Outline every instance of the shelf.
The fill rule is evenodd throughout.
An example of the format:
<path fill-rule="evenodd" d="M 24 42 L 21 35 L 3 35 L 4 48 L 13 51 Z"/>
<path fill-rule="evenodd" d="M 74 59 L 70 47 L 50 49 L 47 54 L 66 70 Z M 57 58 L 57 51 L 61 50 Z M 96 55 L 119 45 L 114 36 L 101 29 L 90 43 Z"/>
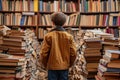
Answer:
<path fill-rule="evenodd" d="M 0 11 L 0 13 L 18 13 L 27 12 L 31 12 L 38 13 L 38 12 L 42 14 L 51 14 L 55 12 L 53 11 L 48 12 L 50 11 Z M 64 12 L 62 13 L 69 14 L 77 13 L 84 14 L 105 14 L 116 13 L 120 13 L 120 11 L 114 11 L 110 12 Z"/>
<path fill-rule="evenodd" d="M 72 14 L 77 13 L 79 12 L 62 12 L 66 14 Z"/>
<path fill-rule="evenodd" d="M 69 26 L 66 25 L 62 27 L 66 28 L 70 27 L 71 28 L 90 28 L 88 29 L 92 28 L 90 29 L 97 28 L 104 28 L 108 27 L 113 28 L 119 28 L 120 29 L 119 27 L 120 27 L 120 26 L 87 26 L 88 25 L 84 26 L 82 24 L 82 26 L 70 25 L 72 26 L 67 25 Z M 5 25 L 9 27 L 13 27 L 26 28 L 34 28 L 38 25 L 21 25 L 23 26 L 19 25 Z M 42 28 L 52 28 L 52 26 L 50 25 L 40 25 L 37 27 Z"/>
<path fill-rule="evenodd" d="M 38 27 L 45 28 L 52 28 L 52 26 L 50 24 L 49 26 L 45 25 L 41 25 Z M 69 27 L 74 28 L 78 28 L 80 27 L 75 25 L 69 26 L 70 25 L 66 26 L 68 25 L 62 27 L 67 28 Z"/>
<path fill-rule="evenodd" d="M 113 11 L 111 12 L 80 12 L 80 14 L 106 14 L 115 13 L 119 13 L 119 11 Z"/>
<path fill-rule="evenodd" d="M 53 10 L 52 12 L 46 11 L 41 11 L 38 13 L 45 14 L 51 14 L 55 12 Z M 64 12 L 62 13 L 69 14 L 78 13 L 76 12 Z"/>
<path fill-rule="evenodd" d="M 42 28 L 52 28 L 52 26 L 50 25 L 40 25 L 37 27 Z"/>
<path fill-rule="evenodd" d="M 32 11 L 0 11 L 0 13 L 18 13 L 27 12 L 31 12 L 36 13 L 38 12 Z"/>
<path fill-rule="evenodd" d="M 69 26 L 68 24 L 68 26 L 66 25 L 62 27 L 66 28 L 70 27 L 71 28 L 79 28 L 79 26 L 73 25 Z"/>
<path fill-rule="evenodd" d="M 91 29 L 96 28 L 108 28 L 106 27 L 114 28 L 118 28 L 118 26 L 79 26 L 82 28 L 87 28 Z"/>
<path fill-rule="evenodd" d="M 42 41 L 43 41 L 43 38 L 40 38 L 37 40 Z"/>
<path fill-rule="evenodd" d="M 23 26 L 19 25 L 4 25 L 10 27 L 23 28 L 34 28 L 38 25 L 21 25 Z"/>
<path fill-rule="evenodd" d="M 66 25 L 62 27 L 66 28 L 70 27 L 71 28 L 92 28 L 90 29 L 97 28 L 108 28 L 106 27 L 114 28 L 118 28 L 120 26 L 78 26 L 74 25 L 68 26 L 70 25 Z M 40 25 L 37 27 L 42 28 L 52 28 L 52 26 L 51 25 L 47 26 L 49 25 Z"/>

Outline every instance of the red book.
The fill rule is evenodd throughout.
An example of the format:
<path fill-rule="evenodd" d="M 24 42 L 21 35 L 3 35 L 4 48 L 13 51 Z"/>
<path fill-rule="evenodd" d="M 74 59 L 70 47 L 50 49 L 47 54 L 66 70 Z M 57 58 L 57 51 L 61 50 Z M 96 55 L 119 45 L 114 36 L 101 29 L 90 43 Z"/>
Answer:
<path fill-rule="evenodd" d="M 120 16 L 118 16 L 118 18 L 117 25 L 120 26 Z"/>

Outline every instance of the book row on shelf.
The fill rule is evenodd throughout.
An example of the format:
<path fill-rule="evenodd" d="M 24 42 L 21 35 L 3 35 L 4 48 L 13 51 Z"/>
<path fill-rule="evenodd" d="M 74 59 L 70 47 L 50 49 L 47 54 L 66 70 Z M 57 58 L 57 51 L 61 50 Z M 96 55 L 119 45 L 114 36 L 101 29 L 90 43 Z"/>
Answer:
<path fill-rule="evenodd" d="M 25 25 L 37 25 L 37 15 L 32 15 L 26 16 L 28 15 L 23 15 L 20 13 L 6 13 L 4 14 L 0 13 L 0 21 L 1 19 L 0 24 L 3 25 L 1 24 L 10 25 L 22 25 L 20 26 Z"/>
<path fill-rule="evenodd" d="M 96 28 L 91 30 L 97 30 L 107 33 L 111 34 L 115 37 L 117 38 L 120 37 L 120 30 L 116 28 L 107 28 L 103 29 L 99 28 L 98 29 Z M 43 39 L 46 33 L 49 32 L 49 29 L 38 28 L 39 32 L 38 30 L 38 39 Z M 68 29 L 66 28 L 67 33 L 68 32 L 74 36 L 78 34 L 79 30 L 78 28 L 76 29 L 72 28 Z M 90 30 L 92 29 L 81 29 L 84 31 Z"/>
<path fill-rule="evenodd" d="M 0 0 L 0 10 L 7 11 L 56 11 L 71 12 L 79 12 L 77 11 L 84 12 L 101 12 L 108 11 L 106 12 L 116 11 L 120 11 L 120 1 L 118 0 L 104 0 L 106 1 L 102 0 L 52 0 L 48 1 L 42 0 Z M 14 7 L 17 6 L 19 7 Z"/>
<path fill-rule="evenodd" d="M 75 26 L 76 28 L 81 27 L 81 29 L 87 29 L 92 28 L 90 29 L 98 28 L 102 30 L 104 32 L 114 34 L 115 37 L 119 37 L 120 35 L 120 28 L 119 30 L 120 22 L 120 13 L 104 14 L 96 14 L 92 15 L 94 14 L 87 15 L 75 13 L 76 14 L 73 14 L 67 15 L 67 19 L 65 24 L 64 27 L 67 28 L 73 27 Z M 43 39 L 44 35 L 49 31 L 48 28 L 51 27 L 52 27 L 52 23 L 50 19 L 50 14 L 44 14 L 36 15 L 35 13 L 24 12 L 20 13 L 0 13 L 0 25 L 6 25 L 11 27 L 14 26 L 20 26 L 17 28 L 27 28 L 27 26 L 31 26 L 33 28 L 37 30 L 35 31 L 38 38 L 39 39 Z"/>
<path fill-rule="evenodd" d="M 67 15 L 67 19 L 65 25 L 66 26 L 120 26 L 120 15 L 119 13 L 109 14 L 94 14 L 86 15 L 78 13 L 73 13 L 75 14 Z M 52 26 L 52 24 L 50 16 L 52 14 L 40 14 L 38 15 L 31 12 L 32 13 L 28 12 L 25 12 L 21 13 L 0 13 L 0 25 L 22 25 L 20 26 L 25 25 L 42 25 L 40 26 L 44 25 L 43 26 L 45 25 Z M 39 22 L 38 20 L 39 18 Z"/>
<path fill-rule="evenodd" d="M 120 1 L 118 0 L 80 0 L 80 11 L 83 12 L 109 12 L 116 11 L 120 11 L 120 9 L 119 4 L 120 6 Z"/>

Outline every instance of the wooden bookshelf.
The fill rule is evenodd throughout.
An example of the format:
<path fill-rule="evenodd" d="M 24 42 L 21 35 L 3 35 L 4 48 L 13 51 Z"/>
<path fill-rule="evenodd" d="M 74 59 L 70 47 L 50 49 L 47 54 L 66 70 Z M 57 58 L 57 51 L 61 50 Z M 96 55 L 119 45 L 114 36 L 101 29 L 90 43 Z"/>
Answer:
<path fill-rule="evenodd" d="M 109 12 L 80 12 L 80 14 L 87 14 L 85 15 L 89 14 L 87 15 L 94 14 L 108 14 L 115 13 L 119 13 L 119 11 L 113 11 Z"/>
<path fill-rule="evenodd" d="M 40 25 L 37 27 L 42 28 L 52 28 L 52 26 L 50 25 Z"/>
<path fill-rule="evenodd" d="M 68 27 L 73 28 L 77 28 L 86 29 L 103 28 L 109 27 L 112 28 L 116 28 L 120 26 L 120 25 L 109 25 L 109 20 L 108 18 L 107 24 L 103 25 L 105 24 L 99 25 L 97 24 L 85 25 L 89 23 L 82 24 L 80 23 L 84 23 L 80 21 L 82 21 L 86 22 L 87 21 L 83 19 L 88 19 L 88 18 L 81 19 L 83 15 L 89 16 L 94 15 L 106 15 L 110 16 L 111 14 L 116 15 L 116 14 L 120 14 L 120 1 L 118 0 L 83 0 L 0 0 L 0 16 L 1 22 L 0 20 L 0 25 L 5 25 L 10 27 L 27 28 L 34 28 L 36 33 L 36 35 L 39 39 L 38 34 L 39 36 L 39 28 L 52 28 L 50 20 L 50 16 L 51 14 L 55 12 L 60 11 L 64 13 L 68 16 L 69 20 L 67 21 L 65 26 L 63 27 L 66 28 Z M 21 21 L 23 15 L 25 15 L 28 22 L 25 22 L 22 26 L 21 23 L 22 19 Z M 45 20 L 42 21 L 41 15 L 50 15 L 48 16 L 45 17 Z M 35 17 L 36 15 L 36 20 L 32 19 L 29 21 L 28 21 L 30 17 L 31 16 Z M 17 17 L 16 20 L 18 17 L 18 22 L 17 20 L 16 22 L 13 17 Z M 47 21 L 44 23 L 48 22 L 50 24 L 43 24 L 43 21 Z M 12 20 L 8 17 L 12 16 L 13 20 Z M 13 22 L 9 23 L 10 20 L 15 22 Z M 17 14 L 20 14 L 19 18 L 17 15 Z M 3 23 L 2 22 L 2 21 L 8 21 Z M 92 20 L 95 21 L 96 21 L 96 19 Z M 3 16 L 4 18 L 4 19 L 2 18 Z M 49 18 L 49 22 L 48 19 L 48 17 Z M 100 22 L 99 19 L 98 22 Z M 87 20 L 89 21 L 91 20 Z M 35 5 L 37 6 L 34 6 Z M 16 23 L 17 22 L 19 23 Z M 30 24 L 27 24 L 28 23 Z"/>
<path fill-rule="evenodd" d="M 11 27 L 24 28 L 35 28 L 37 26 L 35 25 L 22 25 L 24 26 L 18 25 L 7 25 L 5 26 Z M 1 26 L 2 26 L 2 25 L 1 24 Z"/>
<path fill-rule="evenodd" d="M 37 13 L 39 12 L 34 11 L 0 11 L 0 13 L 20 13 L 25 12 L 34 13 L 32 12 Z"/>
<path fill-rule="evenodd" d="M 118 26 L 83 26 L 83 25 L 79 27 L 83 28 L 87 28 L 85 29 L 89 28 L 91 29 L 98 28 L 107 28 L 105 27 L 114 28 L 118 28 Z"/>

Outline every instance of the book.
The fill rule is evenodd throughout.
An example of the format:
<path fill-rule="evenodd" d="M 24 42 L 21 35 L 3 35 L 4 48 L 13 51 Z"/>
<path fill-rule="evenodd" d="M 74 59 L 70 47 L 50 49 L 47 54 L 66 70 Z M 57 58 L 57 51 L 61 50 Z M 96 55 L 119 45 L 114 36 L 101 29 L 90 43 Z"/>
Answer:
<path fill-rule="evenodd" d="M 99 63 L 98 70 L 101 70 L 103 72 L 120 72 L 120 68 L 110 68 L 105 66 L 101 64 L 100 65 Z"/>
<path fill-rule="evenodd" d="M 34 0 L 34 11 L 38 11 L 38 0 Z"/>
<path fill-rule="evenodd" d="M 0 73 L 9 73 L 7 74 L 11 73 L 12 74 L 17 73 L 21 71 L 22 71 L 22 67 L 21 66 L 17 67 L 7 67 L 3 66 L 5 67 L 0 66 Z"/>
<path fill-rule="evenodd" d="M 120 58 L 118 61 L 117 59 L 115 60 L 108 61 L 104 59 L 100 59 L 100 64 L 101 64 L 107 67 L 108 68 L 120 68 L 120 65 L 118 63 L 120 62 Z"/>
<path fill-rule="evenodd" d="M 43 11 L 43 0 L 39 0 L 39 11 Z"/>
<path fill-rule="evenodd" d="M 25 64 L 24 62 L 13 62 L 9 63 L 11 62 L 6 62 L 0 61 L 0 66 L 21 66 Z"/>
<path fill-rule="evenodd" d="M 3 58 L 7 58 L 11 55 L 0 53 L 0 59 Z"/>
<path fill-rule="evenodd" d="M 8 57 L 0 58 L 0 62 L 21 62 L 25 61 L 25 57 L 19 56 L 9 55 Z"/>
<path fill-rule="evenodd" d="M 7 45 L 16 46 L 26 46 L 26 45 L 25 41 L 23 41 L 19 39 L 6 38 L 3 38 L 3 45 Z"/>
<path fill-rule="evenodd" d="M 21 71 L 23 72 L 14 73 L 16 74 L 11 74 L 7 73 L 7 74 L 0 73 L 0 79 L 2 79 L 5 80 L 3 79 L 7 80 L 11 80 L 11 78 L 15 78 L 12 80 L 14 80 L 18 78 L 23 78 L 25 75 L 26 74 L 25 71 Z M 22 79 L 20 80 L 25 80 L 23 79 Z"/>
<path fill-rule="evenodd" d="M 120 64 L 111 62 L 110 61 L 107 65 L 107 67 L 112 68 L 120 68 Z"/>
<path fill-rule="evenodd" d="M 120 57 L 120 51 L 118 50 L 106 50 L 105 53 L 105 55 L 112 59 L 119 59 Z"/>
<path fill-rule="evenodd" d="M 25 15 L 22 15 L 20 23 L 21 26 L 24 25 L 25 21 Z"/>
<path fill-rule="evenodd" d="M 87 63 L 87 67 L 88 69 L 91 68 L 96 68 L 97 70 L 98 64 L 99 63 Z"/>
<path fill-rule="evenodd" d="M 0 11 L 2 11 L 2 0 L 0 0 Z"/>
<path fill-rule="evenodd" d="M 31 16 L 31 15 L 35 15 L 35 13 L 33 12 L 22 12 L 22 15 Z"/>

